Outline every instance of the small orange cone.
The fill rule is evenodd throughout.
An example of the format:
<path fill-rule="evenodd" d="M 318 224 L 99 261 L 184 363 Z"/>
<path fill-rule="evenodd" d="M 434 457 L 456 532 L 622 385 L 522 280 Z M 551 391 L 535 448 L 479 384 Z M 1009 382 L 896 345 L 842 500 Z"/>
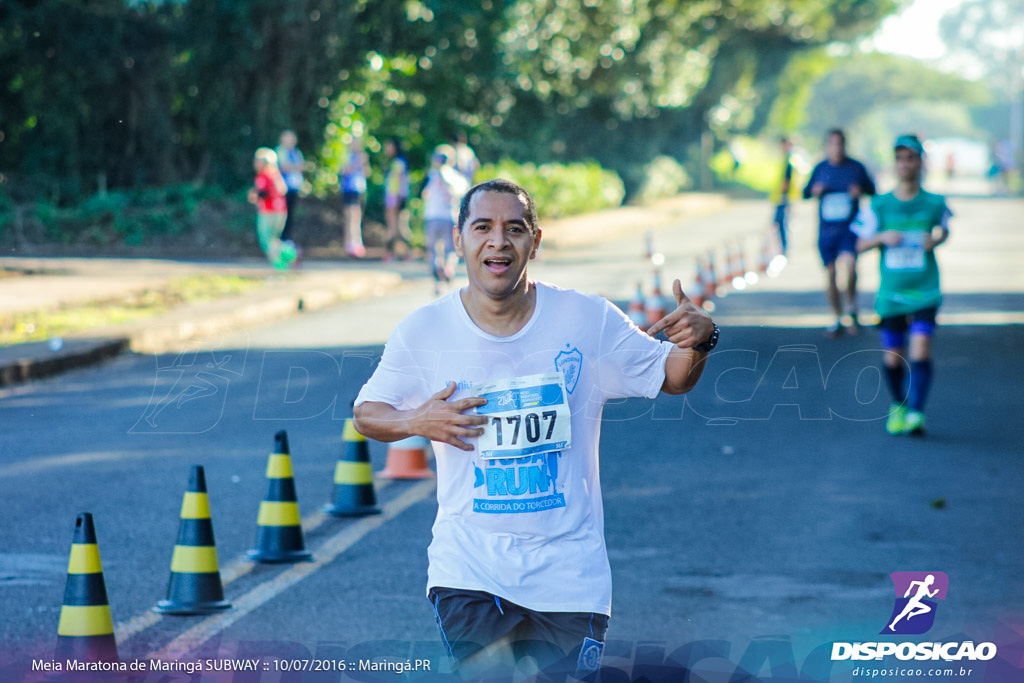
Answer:
<path fill-rule="evenodd" d="M 732 278 L 742 278 L 745 276 L 746 272 L 744 261 L 742 245 L 739 241 L 737 241 L 734 253 L 734 260 L 732 264 Z"/>
<path fill-rule="evenodd" d="M 723 279 L 719 284 L 727 288 L 731 283 L 733 277 L 732 272 L 734 265 L 734 258 L 731 247 L 732 246 L 726 245 L 725 250 L 725 262 L 723 270 Z"/>
<path fill-rule="evenodd" d="M 641 328 L 645 327 L 646 319 L 644 308 L 644 297 L 642 289 L 642 285 L 639 281 L 633 299 L 628 303 L 627 315 L 630 320 L 636 325 Z"/>
<path fill-rule="evenodd" d="M 65 591 L 58 626 L 58 637 L 55 655 L 57 661 L 73 660 L 84 661 L 115 661 L 119 658 L 92 515 L 84 512 L 77 516 L 74 536 L 70 554 Z"/>
<path fill-rule="evenodd" d="M 429 442 L 425 437 L 413 436 L 389 444 L 385 469 L 377 473 L 378 477 L 393 479 L 427 479 L 435 476 L 433 471 L 428 467 L 426 453 Z"/>
<path fill-rule="evenodd" d="M 209 614 L 231 609 L 231 603 L 225 600 L 220 574 L 207 493 L 204 470 L 203 466 L 193 465 L 191 472 L 188 488 L 184 495 L 181 509 L 178 539 L 173 551 L 167 597 L 152 608 L 154 612 L 166 614 L 189 615 Z"/>
<path fill-rule="evenodd" d="M 660 271 L 654 271 L 654 280 L 653 289 L 645 304 L 645 321 L 648 327 L 653 325 L 666 315 L 666 308 L 664 299 L 661 288 L 661 278 Z"/>
<path fill-rule="evenodd" d="M 282 430 L 275 435 L 275 451 L 269 456 L 266 473 L 269 485 L 267 494 L 259 507 L 258 522 L 257 547 L 247 552 L 248 558 L 257 562 L 272 563 L 308 561 L 313 557 L 305 548 L 286 432 Z"/>
<path fill-rule="evenodd" d="M 759 262 L 759 270 L 762 272 L 766 272 L 772 257 L 772 238 L 771 234 L 766 234 L 763 239 Z"/>
<path fill-rule="evenodd" d="M 353 419 L 346 419 L 343 433 L 344 451 L 342 457 L 337 461 L 334 476 L 335 489 L 332 503 L 324 506 L 324 511 L 333 516 L 342 517 L 354 517 L 381 513 L 373 486 L 373 476 L 366 437 L 355 430 Z"/>
<path fill-rule="evenodd" d="M 746 266 L 746 260 L 743 256 L 742 244 L 740 245 L 739 256 L 739 269 L 743 271 L 743 276 L 749 284 L 757 284 L 758 280 L 758 271 L 753 265 L 750 267 Z"/>
<path fill-rule="evenodd" d="M 691 290 L 687 295 L 690 300 L 698 307 L 702 307 L 706 299 L 705 294 L 703 271 L 699 256 L 695 264 L 695 275 L 694 284 Z"/>
<path fill-rule="evenodd" d="M 715 256 L 713 251 L 709 250 L 707 254 L 705 265 L 705 278 L 704 282 L 706 297 L 710 299 L 716 295 L 716 291 L 717 286 L 715 268 Z"/>

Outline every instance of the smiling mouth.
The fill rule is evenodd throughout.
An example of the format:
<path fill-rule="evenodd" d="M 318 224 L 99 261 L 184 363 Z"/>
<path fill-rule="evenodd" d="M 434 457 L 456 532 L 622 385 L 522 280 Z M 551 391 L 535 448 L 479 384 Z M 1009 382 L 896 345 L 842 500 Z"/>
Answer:
<path fill-rule="evenodd" d="M 512 263 L 512 259 L 507 257 L 492 257 L 490 258 L 485 258 L 483 261 L 484 266 L 490 271 L 494 273 L 503 273 L 509 269 Z"/>

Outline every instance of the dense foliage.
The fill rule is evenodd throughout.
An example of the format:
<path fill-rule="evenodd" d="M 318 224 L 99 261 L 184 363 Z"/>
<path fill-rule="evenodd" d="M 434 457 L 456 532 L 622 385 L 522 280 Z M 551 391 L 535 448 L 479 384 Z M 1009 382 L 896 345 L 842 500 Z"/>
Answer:
<path fill-rule="evenodd" d="M 380 169 L 380 141 L 395 134 L 408 142 L 412 165 L 424 165 L 429 149 L 459 129 L 467 131 L 484 160 L 507 157 L 538 162 L 593 159 L 635 185 L 639 169 L 660 154 L 682 160 L 708 124 L 722 137 L 758 124 L 765 117 L 775 78 L 795 50 L 867 32 L 904 0 L 217 0 L 8 0 L 0 5 L 0 146 L 7 193 L 19 199 L 42 197 L 55 204 L 74 202 L 99 190 L 193 183 L 234 189 L 249 181 L 253 148 L 274 143 L 281 128 L 296 128 L 303 148 L 323 169 L 313 187 L 329 192 L 339 155 L 354 127 L 364 126 L 375 167 Z"/>
<path fill-rule="evenodd" d="M 482 167 L 480 175 L 484 177 L 507 178 L 530 190 L 539 208 L 547 219 L 590 212 L 621 205 L 624 195 L 623 181 L 613 172 L 603 169 L 594 162 L 566 164 L 549 163 L 538 165 L 531 163 L 521 164 L 505 160 L 499 163 Z"/>
<path fill-rule="evenodd" d="M 849 127 L 873 110 L 886 105 L 919 102 L 939 103 L 956 102 L 966 105 L 984 105 L 991 100 L 991 92 L 985 84 L 933 69 L 911 58 L 880 54 L 858 54 L 839 58 L 825 58 L 824 75 L 813 83 L 811 95 L 804 106 L 801 124 L 805 131 L 819 136 L 830 127 Z"/>

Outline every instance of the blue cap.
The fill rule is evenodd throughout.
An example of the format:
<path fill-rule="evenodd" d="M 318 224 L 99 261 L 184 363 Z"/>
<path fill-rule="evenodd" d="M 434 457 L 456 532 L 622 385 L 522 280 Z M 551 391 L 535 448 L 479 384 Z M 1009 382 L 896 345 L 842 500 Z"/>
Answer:
<path fill-rule="evenodd" d="M 894 144 L 894 151 L 904 147 L 915 152 L 919 155 L 923 155 L 924 151 L 923 145 L 916 135 L 910 134 L 899 135 Z"/>

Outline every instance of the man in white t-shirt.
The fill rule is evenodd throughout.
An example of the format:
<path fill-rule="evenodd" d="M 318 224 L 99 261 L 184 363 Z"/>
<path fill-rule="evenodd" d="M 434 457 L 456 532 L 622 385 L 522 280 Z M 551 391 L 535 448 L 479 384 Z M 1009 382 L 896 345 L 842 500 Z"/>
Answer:
<path fill-rule="evenodd" d="M 709 315 L 686 298 L 677 279 L 672 285 L 678 307 L 645 332 L 634 326 L 618 308 L 602 298 L 529 280 L 526 271 L 542 240 L 533 199 L 523 188 L 505 180 L 491 180 L 471 188 L 462 201 L 453 241 L 465 262 L 469 285 L 419 309 L 400 322 L 387 342 L 380 364 L 355 400 L 356 428 L 367 437 L 387 442 L 416 435 L 432 440 L 436 457 L 439 508 L 429 549 L 428 591 L 447 650 L 463 675 L 472 675 L 531 655 L 541 670 L 584 676 L 598 668 L 611 606 L 611 575 L 605 547 L 598 461 L 600 423 L 604 402 L 614 398 L 686 393 L 695 386 L 719 334 Z M 669 341 L 653 338 L 663 330 Z"/>

